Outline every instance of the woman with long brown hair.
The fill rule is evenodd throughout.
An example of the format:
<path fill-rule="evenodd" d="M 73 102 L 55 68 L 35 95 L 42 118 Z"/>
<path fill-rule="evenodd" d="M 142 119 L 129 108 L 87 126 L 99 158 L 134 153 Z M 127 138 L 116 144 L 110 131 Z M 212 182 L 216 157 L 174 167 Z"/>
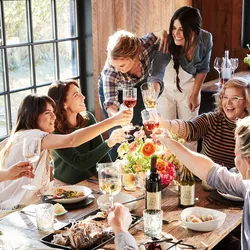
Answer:
<path fill-rule="evenodd" d="M 93 139 L 80 145 L 77 147 L 53 150 L 52 153 L 54 161 L 54 171 L 55 183 L 62 184 L 74 184 L 96 174 L 96 164 L 101 161 L 106 162 L 110 162 L 111 160 L 108 153 L 115 144 L 123 142 L 125 138 L 123 129 L 117 129 L 113 131 L 108 139 L 104 141 L 100 134 Z M 96 123 L 96 119 L 92 113 L 86 110 L 85 104 L 84 102 L 85 98 L 81 93 L 78 85 L 76 81 L 71 80 L 69 81 L 58 81 L 52 84 L 49 89 L 48 94 L 56 103 L 55 113 L 57 117 L 55 123 L 56 130 L 55 131 L 56 134 L 68 134 L 80 128 L 84 128 Z"/>

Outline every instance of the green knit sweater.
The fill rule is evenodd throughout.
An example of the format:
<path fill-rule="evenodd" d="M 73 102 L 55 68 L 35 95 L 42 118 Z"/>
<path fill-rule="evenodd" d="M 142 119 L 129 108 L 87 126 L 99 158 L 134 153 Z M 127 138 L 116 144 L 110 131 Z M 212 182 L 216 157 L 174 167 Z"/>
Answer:
<path fill-rule="evenodd" d="M 68 148 L 52 150 L 52 153 L 54 161 L 54 177 L 59 180 L 63 182 L 71 184 L 75 184 L 92 176 L 96 174 L 96 164 L 99 162 L 110 162 L 111 160 L 108 154 L 110 149 L 107 144 L 103 139 L 101 134 L 93 139 L 75 148 Z M 97 123 L 95 117 L 89 112 L 87 112 L 89 119 L 87 122 L 87 126 Z M 56 129 L 55 133 L 60 134 Z"/>

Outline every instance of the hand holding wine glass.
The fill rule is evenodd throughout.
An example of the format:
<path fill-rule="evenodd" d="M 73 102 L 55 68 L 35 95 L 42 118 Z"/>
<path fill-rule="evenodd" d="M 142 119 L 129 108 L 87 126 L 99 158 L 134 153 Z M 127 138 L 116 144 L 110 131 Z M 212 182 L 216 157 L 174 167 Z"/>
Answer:
<path fill-rule="evenodd" d="M 121 165 L 115 162 L 110 162 L 112 163 L 98 163 L 98 173 L 99 187 L 102 192 L 109 195 L 110 207 L 112 208 L 114 203 L 113 201 L 113 197 L 120 192 L 121 188 Z"/>
<path fill-rule="evenodd" d="M 137 97 L 137 89 L 135 88 L 126 88 L 124 89 L 123 90 L 123 105 L 127 107 L 129 109 L 134 109 L 132 108 L 136 105 Z M 135 129 L 135 127 L 131 125 L 128 125 L 123 128 L 126 130 L 131 130 Z M 134 138 L 130 135 L 128 135 L 127 134 L 126 139 L 132 139 Z"/>
<path fill-rule="evenodd" d="M 25 160 L 31 162 L 29 163 L 33 163 L 35 162 L 39 159 L 40 155 L 41 147 L 41 138 L 24 138 L 23 145 L 23 155 Z M 27 185 L 23 185 L 22 188 L 29 190 L 33 190 L 37 188 L 36 186 L 32 185 L 31 184 L 31 179 L 29 179 L 29 183 Z"/>
<path fill-rule="evenodd" d="M 159 123 L 158 114 L 157 110 L 154 108 L 148 108 L 150 109 L 145 109 L 141 111 L 142 118 L 144 127 L 147 131 L 153 131 L 154 129 L 159 127 Z"/>

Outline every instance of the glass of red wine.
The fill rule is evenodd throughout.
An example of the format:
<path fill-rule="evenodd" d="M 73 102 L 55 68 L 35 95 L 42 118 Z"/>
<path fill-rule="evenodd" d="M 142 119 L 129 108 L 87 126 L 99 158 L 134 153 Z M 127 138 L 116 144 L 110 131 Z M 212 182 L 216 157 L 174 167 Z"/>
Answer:
<path fill-rule="evenodd" d="M 154 108 L 148 108 L 150 109 L 145 109 L 141 111 L 141 115 L 142 117 L 144 128 L 148 131 L 153 131 L 154 129 L 159 127 L 159 123 L 158 114 L 157 110 Z"/>
<path fill-rule="evenodd" d="M 132 108 L 136 105 L 137 97 L 137 89 L 135 88 L 124 88 L 123 91 L 123 105 L 129 109 L 134 109 Z M 136 128 L 130 124 L 126 126 L 124 126 L 124 128 L 127 132 Z M 126 139 L 133 139 L 133 136 L 128 134 L 126 135 Z"/>

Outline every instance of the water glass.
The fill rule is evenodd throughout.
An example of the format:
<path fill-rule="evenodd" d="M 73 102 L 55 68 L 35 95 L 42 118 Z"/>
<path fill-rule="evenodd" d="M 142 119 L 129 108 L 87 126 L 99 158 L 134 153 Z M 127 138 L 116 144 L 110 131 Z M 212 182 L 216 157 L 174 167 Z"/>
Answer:
<path fill-rule="evenodd" d="M 160 235 L 162 231 L 162 227 L 163 211 L 161 210 L 149 210 L 145 209 L 143 212 L 144 231 L 145 234 L 150 237 L 156 237 Z"/>
<path fill-rule="evenodd" d="M 37 229 L 41 231 L 51 231 L 53 230 L 54 222 L 54 206 L 51 204 L 38 204 L 40 205 L 36 205 L 35 209 L 36 215 Z"/>

